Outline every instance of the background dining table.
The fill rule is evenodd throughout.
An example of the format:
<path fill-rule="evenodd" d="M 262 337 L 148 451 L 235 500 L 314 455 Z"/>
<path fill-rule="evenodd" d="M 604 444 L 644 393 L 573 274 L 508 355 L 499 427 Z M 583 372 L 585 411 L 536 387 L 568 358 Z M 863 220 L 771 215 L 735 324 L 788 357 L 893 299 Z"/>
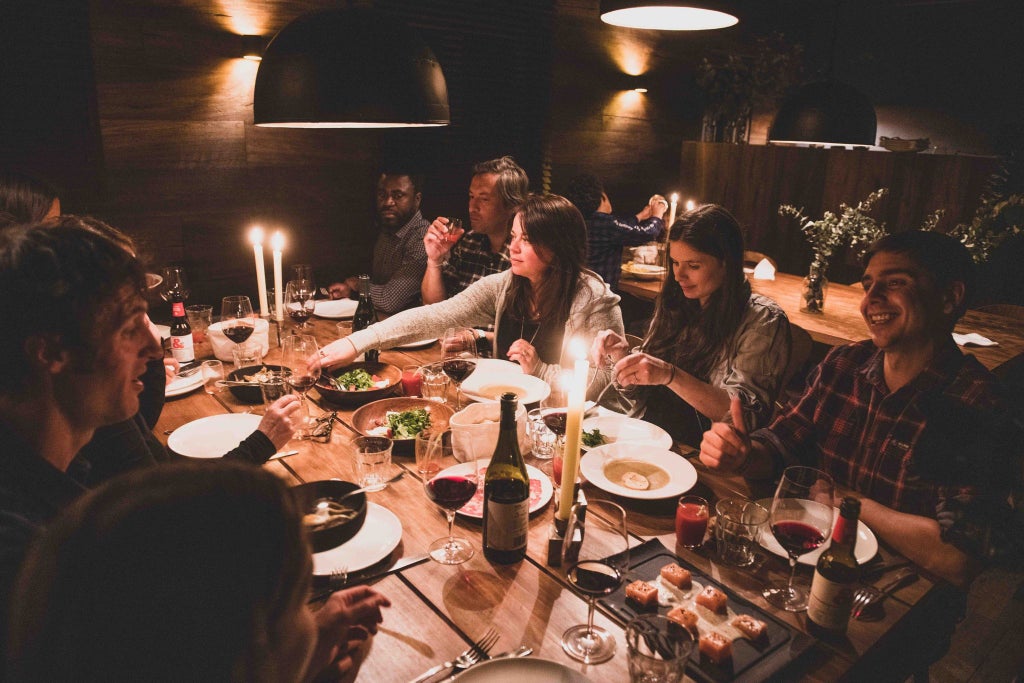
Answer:
<path fill-rule="evenodd" d="M 586 621 L 586 601 L 569 587 L 561 571 L 546 564 L 547 544 L 554 503 L 549 503 L 531 517 L 526 561 L 507 566 L 490 564 L 482 553 L 480 521 L 457 517 L 456 534 L 470 539 L 477 553 L 463 565 L 447 566 L 428 561 L 402 569 L 373 582 L 393 603 L 362 667 L 360 681 L 406 681 L 439 662 L 450 660 L 492 626 L 501 635 L 491 654 L 526 645 L 533 648 L 533 656 L 554 660 L 596 681 L 628 681 L 624 627 L 600 605 L 594 622 L 613 631 L 618 645 L 615 657 L 604 663 L 588 666 L 566 656 L 559 641 L 566 628 Z M 766 581 L 788 577 L 787 562 L 761 549 L 753 567 L 739 569 L 718 564 L 708 542 L 695 552 L 676 546 L 674 531 L 675 499 L 646 501 L 619 498 L 584 483 L 583 490 L 589 498 L 611 498 L 625 507 L 633 546 L 656 538 L 683 560 L 792 629 L 791 659 L 780 676 L 786 680 L 832 681 L 857 677 L 860 667 L 885 656 L 885 648 L 899 637 L 910 613 L 926 599 L 934 583 L 925 578 L 901 590 L 885 604 L 884 615 L 877 621 L 851 621 L 847 635 L 815 639 L 809 636 L 805 613 L 787 613 L 769 606 L 760 595 Z M 427 499 L 411 455 L 395 455 L 392 468 L 406 474 L 381 491 L 368 494 L 368 500 L 392 511 L 402 521 L 401 541 L 389 556 L 353 576 L 372 574 L 405 558 L 425 553 L 431 541 L 447 534 L 445 515 Z M 282 450 L 297 450 L 298 454 L 268 462 L 264 467 L 292 484 L 334 478 L 355 481 L 352 411 L 328 404 L 313 390 L 310 411 L 315 415 L 336 410 L 338 420 L 327 443 L 295 439 Z M 156 430 L 166 442 L 167 433 L 199 418 L 233 412 L 262 412 L 262 406 L 242 404 L 226 389 L 215 399 L 200 390 L 167 401 Z M 692 446 L 677 443 L 675 449 L 698 469 L 699 480 L 693 492 L 712 501 L 729 496 L 771 497 L 771 490 L 753 490 L 742 478 L 717 476 L 701 465 Z M 440 359 L 437 343 L 419 350 L 385 350 L 380 361 L 401 367 Z M 311 326 L 322 345 L 336 338 L 335 320 L 314 319 Z M 550 476 L 552 463 L 526 454 L 526 461 Z M 899 563 L 900 557 L 880 543 L 880 555 L 885 564 Z M 199 358 L 212 354 L 208 341 L 196 346 Z M 264 362 L 277 363 L 281 350 L 274 345 Z M 803 581 L 809 580 L 809 569 L 799 569 Z"/>

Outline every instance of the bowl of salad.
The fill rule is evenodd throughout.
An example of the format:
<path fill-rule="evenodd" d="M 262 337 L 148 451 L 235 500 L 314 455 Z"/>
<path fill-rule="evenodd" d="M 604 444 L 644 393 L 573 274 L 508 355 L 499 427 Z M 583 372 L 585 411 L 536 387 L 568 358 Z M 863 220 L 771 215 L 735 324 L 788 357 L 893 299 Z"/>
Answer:
<path fill-rule="evenodd" d="M 365 405 L 354 411 L 351 417 L 351 424 L 360 434 L 371 436 L 386 436 L 394 440 L 393 453 L 401 455 L 411 455 L 414 451 L 415 434 L 428 428 L 447 430 L 453 410 L 445 404 L 427 399 L 412 397 L 399 397 L 379 400 Z"/>
<path fill-rule="evenodd" d="M 342 368 L 337 368 L 322 374 L 316 385 L 321 396 L 330 402 L 343 405 L 359 405 L 383 398 L 394 392 L 401 380 L 401 370 L 396 366 L 384 363 L 357 362 Z"/>

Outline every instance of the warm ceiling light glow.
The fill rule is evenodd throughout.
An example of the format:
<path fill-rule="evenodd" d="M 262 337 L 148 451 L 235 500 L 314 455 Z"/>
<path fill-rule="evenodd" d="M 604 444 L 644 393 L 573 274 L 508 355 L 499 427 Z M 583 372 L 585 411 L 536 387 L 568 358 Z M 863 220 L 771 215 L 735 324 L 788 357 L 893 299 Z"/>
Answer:
<path fill-rule="evenodd" d="M 633 92 L 640 93 L 647 93 L 649 89 L 641 87 L 633 88 Z"/>
<path fill-rule="evenodd" d="M 612 25 L 629 28 L 683 31 L 709 30 L 729 27 L 738 23 L 738 18 L 731 14 L 715 10 L 687 6 L 641 5 L 605 11 L 601 15 L 602 21 Z"/>
<path fill-rule="evenodd" d="M 612 59 L 624 73 L 630 76 L 641 76 L 649 70 L 653 50 L 650 45 L 639 41 L 622 39 L 609 42 L 607 49 Z"/>

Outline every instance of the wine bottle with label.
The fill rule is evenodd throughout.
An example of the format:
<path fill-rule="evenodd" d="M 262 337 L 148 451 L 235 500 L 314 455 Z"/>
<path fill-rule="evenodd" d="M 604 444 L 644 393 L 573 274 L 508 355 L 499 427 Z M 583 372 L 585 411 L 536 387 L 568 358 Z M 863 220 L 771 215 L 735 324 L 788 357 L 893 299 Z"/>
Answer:
<path fill-rule="evenodd" d="M 353 331 L 358 331 L 366 328 L 376 322 L 376 313 L 370 295 L 370 276 L 362 273 L 358 278 L 359 298 L 357 308 L 354 314 L 353 323 Z M 375 349 L 365 351 L 364 360 L 368 362 L 379 362 L 379 351 Z"/>
<path fill-rule="evenodd" d="M 491 562 L 499 564 L 509 564 L 520 561 L 525 557 L 527 546 L 530 482 L 519 447 L 516 421 L 517 399 L 515 394 L 508 392 L 501 395 L 500 406 L 501 412 L 499 437 L 493 456 L 488 466 L 484 485 L 483 540 L 484 555 Z"/>
<path fill-rule="evenodd" d="M 855 554 L 860 501 L 852 497 L 845 497 L 841 503 L 839 516 L 834 526 L 831 544 L 819 557 L 813 577 L 807 611 L 808 618 L 819 627 L 833 633 L 842 633 L 846 631 L 851 612 L 853 596 L 860 573 L 860 569 Z"/>
<path fill-rule="evenodd" d="M 170 345 L 173 358 L 180 363 L 188 363 L 195 360 L 193 334 L 185 310 L 183 301 L 174 301 L 172 305 L 172 321 L 170 327 Z"/>

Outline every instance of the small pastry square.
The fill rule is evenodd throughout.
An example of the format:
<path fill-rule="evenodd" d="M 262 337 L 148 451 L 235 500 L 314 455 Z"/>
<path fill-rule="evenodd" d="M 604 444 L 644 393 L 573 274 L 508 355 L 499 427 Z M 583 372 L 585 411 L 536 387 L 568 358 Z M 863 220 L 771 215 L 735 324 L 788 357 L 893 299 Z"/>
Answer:
<path fill-rule="evenodd" d="M 675 622 L 687 629 L 692 634 L 696 636 L 698 631 L 697 627 L 699 618 L 696 613 L 682 606 L 678 606 L 669 611 L 665 617 Z"/>
<path fill-rule="evenodd" d="M 658 588 L 645 581 L 636 580 L 626 586 L 625 593 L 627 598 L 631 599 L 638 603 L 644 607 L 653 607 L 658 605 Z"/>
<path fill-rule="evenodd" d="M 731 625 L 741 632 L 748 638 L 753 641 L 760 639 L 766 633 L 766 626 L 764 622 L 756 619 L 749 615 L 743 614 L 737 616 L 732 620 Z"/>
<path fill-rule="evenodd" d="M 727 596 L 720 590 L 713 586 L 709 585 L 699 593 L 695 599 L 696 603 L 701 605 L 712 611 L 720 613 L 725 612 L 727 604 Z"/>
<path fill-rule="evenodd" d="M 683 590 L 689 590 L 692 586 L 692 577 L 691 572 L 675 563 L 671 563 L 662 567 L 660 571 L 661 578 L 676 587 Z"/>
<path fill-rule="evenodd" d="M 732 645 L 731 641 L 719 633 L 714 631 L 710 631 L 701 635 L 699 639 L 699 650 L 702 656 L 706 657 L 715 664 L 722 665 L 732 659 Z"/>

